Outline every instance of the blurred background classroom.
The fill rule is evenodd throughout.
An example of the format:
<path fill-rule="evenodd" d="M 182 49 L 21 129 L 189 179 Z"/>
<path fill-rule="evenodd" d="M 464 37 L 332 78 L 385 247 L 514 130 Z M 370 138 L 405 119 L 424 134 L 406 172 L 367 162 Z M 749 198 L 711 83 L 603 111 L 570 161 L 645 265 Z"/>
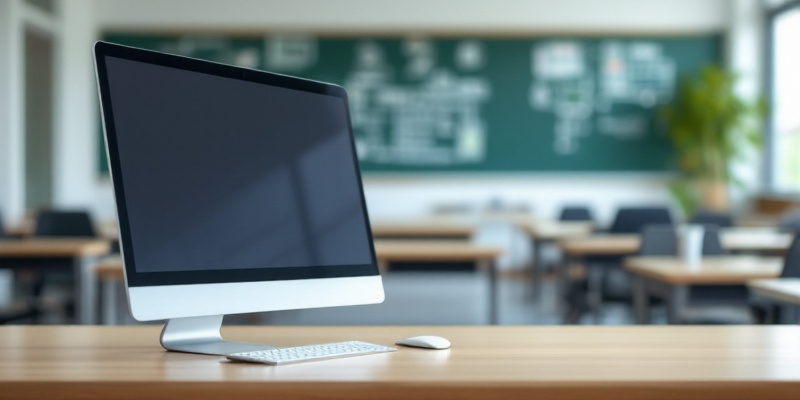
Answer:
<path fill-rule="evenodd" d="M 800 1 L 760 0 L 409 0 L 403 1 L 349 0 L 0 0 L 0 323 L 79 323 L 134 324 L 126 309 L 113 193 L 105 157 L 91 54 L 92 42 L 102 40 L 335 83 L 346 87 L 377 256 L 386 289 L 386 302 L 378 305 L 233 316 L 229 323 L 342 325 L 715 324 L 798 323 L 800 296 L 800 246 L 793 238 L 800 219 Z"/>

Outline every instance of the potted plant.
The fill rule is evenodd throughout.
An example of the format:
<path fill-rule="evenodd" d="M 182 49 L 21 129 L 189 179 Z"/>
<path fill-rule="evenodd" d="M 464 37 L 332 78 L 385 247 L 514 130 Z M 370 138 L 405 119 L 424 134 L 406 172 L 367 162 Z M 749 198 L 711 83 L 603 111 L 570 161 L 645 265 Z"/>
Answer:
<path fill-rule="evenodd" d="M 731 162 L 746 156 L 749 151 L 761 144 L 766 107 L 763 98 L 749 103 L 734 92 L 736 76 L 716 65 L 708 65 L 701 70 L 698 76 L 683 79 L 671 103 L 661 110 L 661 115 L 668 128 L 668 137 L 676 149 L 678 166 L 680 173 L 679 179 L 670 185 L 671 192 L 681 205 L 686 215 L 691 215 L 700 208 L 724 212 L 728 207 L 728 189 L 731 184 L 741 184 L 731 173 Z"/>

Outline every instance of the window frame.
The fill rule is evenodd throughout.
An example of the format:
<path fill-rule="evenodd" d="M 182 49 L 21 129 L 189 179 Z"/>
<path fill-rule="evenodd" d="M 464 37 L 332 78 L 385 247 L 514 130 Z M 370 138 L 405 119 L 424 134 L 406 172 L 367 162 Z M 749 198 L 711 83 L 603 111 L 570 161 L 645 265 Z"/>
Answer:
<path fill-rule="evenodd" d="M 774 76 L 775 36 L 774 31 L 776 20 L 784 14 L 796 10 L 800 10 L 800 0 L 790 0 L 774 8 L 768 10 L 766 14 L 766 21 L 764 25 L 766 42 L 765 51 L 764 80 L 765 78 L 764 91 L 765 98 L 770 105 L 775 95 L 774 84 Z M 765 120 L 764 129 L 765 129 L 764 142 L 764 162 L 763 169 L 764 173 L 765 189 L 769 192 L 787 192 L 777 187 L 777 173 L 775 164 L 776 160 L 776 143 L 777 139 L 774 125 L 772 112 L 771 111 Z"/>

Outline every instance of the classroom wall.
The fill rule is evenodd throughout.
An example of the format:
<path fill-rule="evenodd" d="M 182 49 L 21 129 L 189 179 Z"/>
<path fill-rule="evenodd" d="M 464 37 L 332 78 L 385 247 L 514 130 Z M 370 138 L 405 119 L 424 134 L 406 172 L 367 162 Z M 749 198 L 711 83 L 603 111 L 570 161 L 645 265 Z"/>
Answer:
<path fill-rule="evenodd" d="M 549 1 L 482 0 L 392 1 L 360 0 L 274 0 L 270 1 L 240 0 L 221 2 L 210 0 L 138 0 L 65 0 L 63 20 L 63 45 L 59 81 L 59 142 L 57 146 L 55 203 L 61 207 L 89 204 L 97 217 L 105 219 L 115 216 L 110 182 L 98 178 L 92 152 L 96 147 L 95 127 L 97 120 L 91 60 L 88 56 L 92 40 L 104 29 L 166 32 L 185 31 L 266 32 L 270 31 L 456 33 L 513 34 L 672 34 L 726 31 L 730 25 L 730 2 L 726 0 L 571 0 Z M 372 213 L 378 215 L 404 215 L 427 212 L 440 203 L 486 204 L 495 198 L 512 203 L 524 202 L 543 215 L 553 215 L 562 203 L 586 203 L 593 207 L 605 221 L 619 204 L 649 203 L 670 201 L 665 187 L 669 177 L 662 174 L 531 173 L 496 175 L 443 175 L 420 177 L 373 175 L 365 178 L 368 203 Z"/>

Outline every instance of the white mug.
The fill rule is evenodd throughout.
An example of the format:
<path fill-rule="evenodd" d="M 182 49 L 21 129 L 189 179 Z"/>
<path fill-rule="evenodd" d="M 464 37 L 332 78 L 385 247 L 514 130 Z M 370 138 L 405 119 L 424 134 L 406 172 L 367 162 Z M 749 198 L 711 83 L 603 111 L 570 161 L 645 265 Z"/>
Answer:
<path fill-rule="evenodd" d="M 690 224 L 679 227 L 679 254 L 684 262 L 691 267 L 695 267 L 699 266 L 702 257 L 703 245 L 705 230 L 702 225 L 694 225 Z"/>

